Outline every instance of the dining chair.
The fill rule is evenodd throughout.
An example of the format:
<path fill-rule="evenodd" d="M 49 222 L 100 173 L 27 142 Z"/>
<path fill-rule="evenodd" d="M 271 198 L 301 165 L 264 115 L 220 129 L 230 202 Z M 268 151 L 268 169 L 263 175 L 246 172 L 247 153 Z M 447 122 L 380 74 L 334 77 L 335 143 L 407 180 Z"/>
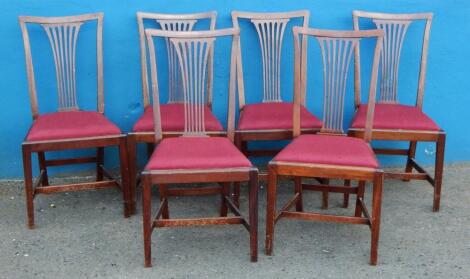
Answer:
<path fill-rule="evenodd" d="M 148 29 L 145 31 L 149 50 L 153 100 L 155 149 L 142 173 L 143 230 L 144 242 L 145 266 L 151 267 L 151 235 L 154 228 L 163 227 L 216 225 L 227 224 L 243 224 L 249 233 L 251 262 L 257 261 L 258 179 L 258 171 L 233 143 L 234 137 L 235 93 L 237 79 L 242 78 L 236 74 L 239 33 L 239 29 L 226 29 L 206 31 L 180 32 Z M 163 136 L 162 121 L 162 112 L 160 104 L 157 61 L 157 56 L 163 52 L 156 50 L 157 39 L 164 39 L 172 45 L 178 58 L 178 65 L 181 71 L 183 87 L 183 105 L 184 130 L 182 136 L 169 138 Z M 232 38 L 231 46 L 229 75 L 225 75 L 221 69 L 218 77 L 229 77 L 228 95 L 227 131 L 225 136 L 208 136 L 204 119 L 210 55 L 216 43 L 222 37 Z M 222 193 L 222 200 L 219 217 L 183 219 L 169 218 L 169 198 L 173 196 L 185 196 L 215 194 Z M 229 196 L 230 184 L 237 181 L 249 182 L 249 216 L 248 221 L 243 217 L 238 206 L 234 204 Z M 161 201 L 156 214 L 152 218 L 151 191 L 153 184 L 159 188 Z M 192 188 L 170 188 L 168 184 L 189 184 L 204 183 L 218 184 L 214 186 Z M 229 210 L 235 216 L 227 216 Z"/>
<path fill-rule="evenodd" d="M 32 112 L 33 122 L 22 144 L 23 162 L 28 224 L 29 229 L 35 228 L 33 199 L 39 194 L 48 194 L 74 191 L 117 187 L 122 190 L 124 202 L 124 216 L 128 217 L 133 210 L 129 192 L 126 136 L 122 134 L 119 128 L 104 116 L 103 49 L 102 35 L 103 23 L 103 13 L 61 17 L 46 17 L 20 16 L 19 20 L 22 32 L 24 44 L 29 94 Z M 76 66 L 77 44 L 80 29 L 85 25 L 96 23 L 97 111 L 81 110 L 79 106 L 79 100 L 77 92 Z M 30 33 L 40 40 L 42 35 L 49 40 L 54 61 L 57 90 L 57 111 L 50 113 L 40 113 L 38 103 L 37 91 L 30 39 Z M 65 185 L 50 185 L 46 168 L 74 164 L 84 164 L 95 163 L 97 173 L 95 182 L 76 183 Z M 104 167 L 104 148 L 110 146 L 117 146 L 119 150 L 121 181 L 114 178 Z M 61 159 L 46 159 L 46 152 L 75 149 L 86 149 L 97 148 L 96 156 Z M 33 152 L 38 154 L 40 174 L 33 186 L 33 177 L 31 157 Z M 27 28 L 32 25 L 41 26 L 44 32 L 40 35 L 38 29 L 31 28 L 35 33 Z M 40 65 L 36 69 L 45 72 L 48 65 Z M 47 98 L 54 100 L 52 96 Z"/>
<path fill-rule="evenodd" d="M 149 91 L 148 61 L 147 57 L 148 49 L 145 36 L 146 22 L 151 21 L 162 30 L 173 31 L 191 31 L 198 27 L 213 30 L 215 29 L 217 13 L 214 10 L 209 12 L 184 14 L 170 14 L 137 12 L 137 18 L 139 34 L 142 87 L 142 95 L 144 108 L 144 112 L 136 122 L 133 127 L 132 132 L 128 133 L 128 149 L 131 191 L 131 195 L 135 201 L 135 193 L 136 185 L 139 181 L 137 173 L 137 155 L 136 149 L 138 143 L 146 143 L 148 157 L 152 154 L 154 143 L 154 130 L 152 100 Z M 168 102 L 160 105 L 162 120 L 162 129 L 164 137 L 173 137 L 178 136 L 184 133 L 184 117 L 183 92 L 182 77 L 178 63 L 178 58 L 172 45 L 168 40 L 165 42 L 166 48 L 168 73 L 167 96 Z M 204 113 L 207 133 L 213 135 L 224 135 L 224 130 L 222 125 L 212 112 L 212 84 L 213 76 L 212 72 L 213 62 L 213 51 L 210 51 L 208 59 L 208 75 L 206 101 L 206 105 Z"/>
<path fill-rule="evenodd" d="M 283 66 L 286 54 L 283 48 L 287 26 L 295 26 L 300 24 L 304 27 L 308 27 L 310 12 L 306 10 L 270 13 L 232 11 L 233 26 L 239 28 L 244 22 L 249 21 L 249 26 L 255 30 L 254 37 L 259 43 L 259 50 L 262 73 L 261 77 L 263 88 L 263 92 L 253 92 L 252 88 L 246 90 L 252 96 L 258 97 L 261 101 L 247 104 L 245 96 L 245 88 L 243 80 L 238 80 L 238 100 L 239 116 L 235 139 L 236 144 L 243 153 L 248 156 L 274 156 L 280 149 L 264 149 L 249 150 L 248 145 L 249 141 L 287 140 L 292 139 L 292 115 L 293 105 L 292 101 L 283 100 L 283 94 L 281 88 L 281 81 L 285 82 L 286 65 Z M 315 133 L 321 128 L 322 122 L 305 107 L 305 100 L 302 100 L 301 113 L 301 133 Z M 234 202 L 238 204 L 240 188 L 239 183 L 235 183 L 233 196 Z M 253 53 L 254 48 L 251 44 L 244 47 L 240 46 L 240 52 Z M 241 37 L 250 37 L 248 28 L 240 28 L 246 31 L 246 36 L 242 30 Z M 255 67 L 256 60 L 249 60 L 250 69 Z M 304 55 L 306 54 L 307 42 L 302 42 Z M 238 75 L 244 75 L 241 65 L 238 69 Z M 242 54 L 236 63 L 243 65 Z M 262 173 L 259 178 L 266 178 L 266 174 Z"/>
<path fill-rule="evenodd" d="M 376 154 L 407 156 L 405 172 L 399 172 L 385 171 L 385 178 L 408 180 L 412 179 L 428 181 L 434 189 L 433 202 L 433 211 L 438 211 L 440 206 L 446 133 L 422 110 L 430 32 L 433 14 L 429 13 L 407 14 L 398 14 L 376 13 L 360 11 L 353 11 L 354 30 L 360 30 L 360 19 L 374 23 L 377 29 L 382 29 L 385 33 L 380 61 L 380 88 L 375 109 L 375 114 L 372 132 L 372 140 L 401 141 L 409 141 L 409 149 L 374 148 Z M 417 83 L 416 103 L 412 105 L 406 105 L 399 102 L 398 93 L 398 80 L 399 68 L 403 46 L 408 29 L 411 24 L 419 21 L 424 22 L 423 38 L 420 44 L 404 44 L 407 46 L 421 50 L 420 65 Z M 415 159 L 417 142 L 432 142 L 436 144 L 434 176 L 427 172 Z M 366 105 L 361 103 L 361 98 L 358 93 L 355 97 L 356 114 L 349 132 L 351 136 L 362 137 L 364 132 Z M 356 83 L 360 88 L 360 79 L 356 79 Z M 359 58 L 359 48 L 354 55 Z M 360 67 L 358 58 L 355 66 Z"/>
<path fill-rule="evenodd" d="M 267 206 L 266 225 L 266 255 L 272 255 L 275 225 L 281 218 L 369 225 L 371 231 L 371 246 L 370 263 L 376 266 L 379 236 L 383 173 L 369 144 L 371 134 L 380 50 L 382 45 L 383 31 L 379 30 L 359 31 L 335 31 L 293 27 L 295 51 L 295 81 L 293 123 L 293 141 L 277 154 L 268 166 Z M 375 49 L 373 53 L 372 71 L 370 77 L 368 109 L 366 115 L 366 127 L 362 138 L 347 137 L 343 128 L 345 103 L 348 87 L 349 66 L 354 50 L 363 40 L 375 40 Z M 308 63 L 300 42 L 303 42 L 309 38 L 316 39 L 321 53 L 317 58 L 323 62 L 323 118 L 321 130 L 316 134 L 301 134 L 301 106 L 306 95 L 306 81 L 312 81 L 312 75 L 307 75 Z M 303 190 L 355 194 L 357 198 L 354 216 L 347 216 L 308 212 L 303 211 Z M 277 180 L 281 176 L 290 176 L 303 178 L 343 179 L 358 181 L 358 186 L 342 186 L 301 183 L 295 187 L 295 195 L 277 212 L 276 205 Z M 370 214 L 364 200 L 365 184 L 366 180 L 373 183 L 372 210 Z M 355 68 L 354 75 L 357 79 L 359 68 Z M 295 212 L 289 209 L 295 205 Z M 354 91 L 360 90 L 356 85 Z"/>

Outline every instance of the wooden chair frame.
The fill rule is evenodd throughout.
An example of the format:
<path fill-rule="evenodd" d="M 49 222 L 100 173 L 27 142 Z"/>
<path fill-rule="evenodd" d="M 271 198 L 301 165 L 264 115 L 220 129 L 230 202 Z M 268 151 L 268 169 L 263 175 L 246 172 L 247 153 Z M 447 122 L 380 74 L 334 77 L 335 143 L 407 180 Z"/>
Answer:
<path fill-rule="evenodd" d="M 143 192 L 142 196 L 143 204 L 143 226 L 145 266 L 151 267 L 151 235 L 154 228 L 159 227 L 241 224 L 250 232 L 250 249 L 251 261 L 257 262 L 258 182 L 258 170 L 252 166 L 247 168 L 223 168 L 188 170 L 166 170 L 152 171 L 144 170 L 142 176 Z M 209 31 L 179 32 L 165 31 L 154 29 L 147 29 L 145 32 L 150 51 L 150 59 L 152 83 L 155 131 L 154 141 L 157 145 L 164 137 L 161 127 L 159 104 L 159 96 L 155 48 L 153 41 L 154 37 L 177 39 L 211 40 L 223 36 L 231 36 L 233 39 L 232 43 L 230 75 L 228 120 L 227 129 L 227 136 L 233 143 L 234 137 L 234 124 L 236 79 L 241 77 L 236 77 L 236 60 L 239 53 L 238 47 L 239 29 L 225 29 Z M 187 219 L 169 219 L 168 196 L 186 196 L 216 194 L 222 193 L 220 217 Z M 247 221 L 241 214 L 238 206 L 234 204 L 229 196 L 231 182 L 249 182 L 249 220 Z M 166 185 L 170 183 L 174 184 L 191 183 L 219 183 L 220 186 L 213 187 L 177 189 L 168 189 Z M 158 183 L 160 194 L 160 206 L 153 218 L 151 214 L 151 186 Z M 229 209 L 235 216 L 226 217 Z M 204 133 L 199 132 L 195 134 L 204 137 Z"/>
<path fill-rule="evenodd" d="M 117 187 L 122 190 L 124 202 L 124 216 L 129 217 L 132 211 L 129 193 L 128 172 L 128 163 L 126 142 L 126 135 L 121 134 L 114 136 L 102 136 L 59 140 L 29 141 L 25 138 L 22 144 L 23 161 L 28 224 L 29 229 L 35 228 L 34 215 L 34 205 L 33 201 L 36 195 L 94 189 Z M 97 111 L 103 114 L 104 110 L 103 72 L 102 43 L 103 14 L 101 13 L 61 17 L 42 17 L 20 16 L 19 20 L 23 37 L 25 52 L 29 94 L 31 103 L 33 122 L 38 118 L 39 113 L 34 72 L 29 35 L 26 24 L 39 24 L 46 28 L 74 24 L 80 24 L 90 21 L 97 21 L 97 101 Z M 77 183 L 65 185 L 49 185 L 47 167 L 52 167 L 73 164 L 82 164 L 85 163 L 96 163 L 97 176 L 95 182 Z M 117 146 L 119 150 L 121 178 L 121 182 L 111 176 L 109 172 L 104 167 L 104 147 Z M 97 155 L 93 157 L 86 157 L 63 159 L 46 159 L 45 152 L 72 149 L 83 149 L 85 148 L 97 148 Z M 40 174 L 33 186 L 33 178 L 31 158 L 32 153 L 38 154 Z M 64 111 L 78 111 L 78 106 L 59 108 Z M 55 61 L 56 65 L 63 62 Z M 110 180 L 104 180 L 105 176 Z"/>
<path fill-rule="evenodd" d="M 214 30 L 216 25 L 217 12 L 211 10 L 210 12 L 185 14 L 167 14 L 155 13 L 137 12 L 137 18 L 139 33 L 141 69 L 142 87 L 142 96 L 145 109 L 151 105 L 150 91 L 149 88 L 147 58 L 147 51 L 148 47 L 145 32 L 144 20 L 169 21 L 179 22 L 181 24 L 190 22 L 194 23 L 199 20 L 210 20 L 210 25 L 209 30 Z M 147 143 L 147 156 L 151 155 L 155 141 L 154 132 L 130 132 L 128 135 L 128 149 L 131 190 L 132 201 L 135 201 L 135 190 L 139 181 L 137 173 L 137 156 L 136 151 L 138 143 Z M 212 79 L 213 51 L 211 51 L 209 59 L 209 73 L 207 86 L 208 90 L 207 102 L 209 107 L 212 108 Z M 164 137 L 174 137 L 182 135 L 182 131 L 169 131 L 164 133 Z M 209 133 L 219 137 L 224 133 L 216 132 Z"/>
<path fill-rule="evenodd" d="M 443 173 L 444 159 L 444 154 L 446 135 L 445 131 L 402 130 L 382 129 L 372 129 L 372 140 L 405 141 L 410 141 L 409 149 L 394 149 L 374 148 L 375 154 L 407 156 L 407 160 L 405 172 L 397 173 L 389 171 L 385 172 L 385 178 L 392 179 L 401 179 L 408 182 L 411 179 L 428 181 L 434 189 L 433 200 L 433 212 L 439 211 Z M 418 86 L 417 92 L 416 107 L 422 110 L 428 51 L 430 32 L 433 14 L 431 13 L 405 14 L 396 14 L 376 13 L 360 11 L 353 11 L 353 21 L 355 30 L 359 30 L 359 19 L 364 18 L 374 20 L 405 22 L 409 22 L 423 20 L 426 22 L 423 36 L 421 56 Z M 415 159 L 416 149 L 418 142 L 435 142 L 436 146 L 435 165 L 434 177 L 423 168 Z M 350 130 L 349 135 L 358 137 L 362 137 L 364 130 L 362 129 L 354 128 Z M 357 48 L 355 54 L 356 58 L 355 68 L 356 74 L 359 74 L 360 63 L 359 58 L 360 54 Z M 358 108 L 362 100 L 359 92 L 355 97 L 355 104 Z M 360 87 L 360 79 L 356 79 L 356 86 Z M 414 169 L 418 173 L 413 173 Z"/>
<path fill-rule="evenodd" d="M 235 141 L 238 147 L 248 156 L 273 156 L 280 150 L 255 150 L 249 151 L 247 147 L 247 141 L 274 140 L 284 140 L 292 138 L 292 129 L 272 130 L 260 130 L 246 131 L 237 129 Z M 310 12 L 307 10 L 271 13 L 246 12 L 236 11 L 232 11 L 232 19 L 234 28 L 239 28 L 239 22 L 241 19 L 252 20 L 289 20 L 295 18 L 303 18 L 302 26 L 307 29 L 309 22 Z M 245 92 L 243 80 L 238 80 L 238 87 L 239 89 L 238 94 L 239 112 L 241 112 L 245 105 Z M 319 130 L 313 129 L 303 129 L 303 132 L 310 133 L 314 133 Z M 306 54 L 307 42 L 302 42 L 304 57 Z M 241 66 L 238 66 L 238 76 L 243 76 L 243 71 Z M 242 65 L 242 56 L 240 55 L 237 60 L 237 64 Z M 278 78 L 280 81 L 280 73 L 278 73 Z M 271 56 L 266 60 L 272 60 Z M 301 101 L 305 104 L 305 99 Z M 276 59 L 277 63 L 281 62 Z M 305 85 L 301 88 L 305 89 Z M 265 88 L 268 85 L 264 84 Z M 239 46 L 240 50 L 241 52 L 241 46 Z M 271 36 L 275 36 L 272 33 Z"/>
<path fill-rule="evenodd" d="M 266 255 L 272 255 L 275 224 L 282 218 L 290 218 L 303 220 L 316 221 L 336 222 L 368 225 L 371 230 L 371 247 L 370 264 L 377 265 L 377 260 L 382 192 L 383 170 L 376 168 L 341 166 L 335 165 L 286 162 L 273 160 L 269 163 L 268 170 L 267 206 L 266 229 Z M 370 142 L 373 116 L 379 57 L 383 35 L 383 31 L 379 30 L 367 31 L 333 31 L 294 27 L 295 61 L 295 90 L 293 119 L 294 123 L 293 138 L 301 135 L 300 124 L 300 106 L 304 97 L 302 88 L 307 78 L 306 71 L 307 60 L 301 53 L 299 38 L 300 35 L 303 41 L 308 36 L 329 40 L 346 39 L 377 38 L 374 56 L 369 92 L 369 105 L 367 113 L 366 129 L 363 138 L 366 142 Z M 324 191 L 357 195 L 355 212 L 354 216 L 343 216 L 304 212 L 303 209 L 302 190 Z M 295 195 L 277 213 L 276 206 L 276 192 L 278 176 L 293 176 L 295 180 Z M 357 188 L 350 185 L 340 186 L 334 186 L 323 183 L 313 185 L 302 183 L 302 177 L 333 179 L 359 180 Z M 372 210 L 370 215 L 364 203 L 364 189 L 366 181 L 371 181 L 373 185 Z M 321 134 L 329 134 L 344 135 L 343 128 L 331 130 L 324 121 Z M 288 210 L 295 205 L 296 212 Z M 350 49 L 354 48 L 355 44 L 351 43 Z M 343 117 L 338 115 L 340 122 Z M 355 85 L 355 92 L 359 89 Z M 325 56 L 323 48 L 321 53 Z M 333 58 L 335 53 L 333 49 Z"/>

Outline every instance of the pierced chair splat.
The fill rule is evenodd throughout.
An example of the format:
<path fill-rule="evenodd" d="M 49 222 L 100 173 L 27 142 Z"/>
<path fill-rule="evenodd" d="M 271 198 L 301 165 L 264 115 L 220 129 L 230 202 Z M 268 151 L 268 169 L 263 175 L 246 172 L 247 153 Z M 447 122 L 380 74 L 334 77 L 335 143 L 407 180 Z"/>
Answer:
<path fill-rule="evenodd" d="M 288 24 L 296 26 L 296 19 L 301 20 L 303 27 L 308 27 L 310 12 L 305 10 L 299 11 L 272 13 L 257 13 L 236 11 L 232 12 L 232 19 L 234 27 L 239 27 L 242 21 L 250 21 L 256 32 L 259 42 L 262 66 L 262 79 L 263 89 L 261 103 L 246 104 L 245 95 L 245 89 L 243 81 L 239 81 L 238 85 L 239 89 L 238 95 L 239 109 L 240 114 L 236 134 L 236 143 L 245 154 L 251 156 L 259 156 L 274 155 L 280 150 L 248 150 L 247 145 L 249 141 L 272 140 L 282 140 L 291 139 L 292 133 L 292 117 L 293 103 L 282 100 L 281 87 L 284 69 L 282 65 L 283 45 L 286 39 L 285 35 Z M 301 116 L 301 125 L 302 131 L 312 133 L 318 131 L 321 126 L 321 121 L 306 109 L 302 99 Z M 238 67 L 238 74 L 243 75 L 242 67 Z M 242 54 L 238 59 L 238 64 L 242 65 Z M 306 50 L 306 40 L 303 44 Z M 250 89 L 250 94 L 254 94 Z"/>
<path fill-rule="evenodd" d="M 103 64 L 102 59 L 102 41 L 103 13 L 61 17 L 41 17 L 23 16 L 19 17 L 24 43 L 29 94 L 33 119 L 32 125 L 22 145 L 28 225 L 31 229 L 35 227 L 34 216 L 34 198 L 39 194 L 117 187 L 122 190 L 124 202 L 124 214 L 126 218 L 133 212 L 128 179 L 128 163 L 126 141 L 126 136 L 121 133 L 120 129 L 104 116 Z M 48 39 L 51 47 L 55 68 L 57 86 L 58 100 L 57 112 L 47 113 L 39 113 L 37 93 L 30 40 L 29 25 L 41 25 L 45 32 L 44 38 Z M 78 104 L 76 69 L 77 44 L 80 28 L 90 22 L 96 22 L 97 98 L 97 111 L 80 110 Z M 95 162 L 97 173 L 96 182 L 89 182 L 64 185 L 50 185 L 47 171 L 48 167 Z M 117 146 L 119 150 L 121 177 L 120 181 L 112 177 L 109 171 L 104 169 L 104 148 L 110 146 Z M 46 152 L 74 149 L 84 149 L 86 148 L 97 148 L 96 156 L 64 159 L 46 159 Z M 40 172 L 39 177 L 33 185 L 33 177 L 31 157 L 34 152 L 38 154 Z"/>
<path fill-rule="evenodd" d="M 168 14 L 137 12 L 137 18 L 139 33 L 141 67 L 142 89 L 142 96 L 144 111 L 134 125 L 132 131 L 128 135 L 128 143 L 129 165 L 131 189 L 131 195 L 135 198 L 135 189 L 139 180 L 137 176 L 137 144 L 142 143 L 147 144 L 147 148 L 148 158 L 151 155 L 154 144 L 154 124 L 152 102 L 149 86 L 148 55 L 148 47 L 145 34 L 146 24 L 152 22 L 162 30 L 179 32 L 192 31 L 200 24 L 201 28 L 206 26 L 209 31 L 215 29 L 217 13 L 214 10 L 209 12 L 182 14 Z M 167 87 L 168 89 L 168 103 L 160 105 L 163 137 L 174 137 L 183 134 L 185 127 L 183 89 L 183 81 L 176 50 L 170 41 L 167 38 L 164 43 L 166 48 L 168 73 Z M 207 87 L 207 93 L 205 97 L 204 116 L 205 125 L 206 129 L 209 134 L 220 135 L 224 133 L 222 124 L 217 119 L 212 112 L 212 82 L 213 52 L 211 49 L 208 54 Z"/>
<path fill-rule="evenodd" d="M 153 29 L 147 29 L 145 32 L 149 48 L 153 99 L 155 149 L 141 175 L 143 188 L 143 224 L 145 267 L 151 267 L 151 236 L 154 229 L 160 227 L 243 224 L 250 234 L 250 253 L 251 261 L 257 261 L 258 183 L 258 171 L 233 143 L 234 137 L 235 93 L 237 79 L 236 70 L 236 61 L 238 54 L 239 29 L 225 29 L 208 31 L 176 32 Z M 157 56 L 162 52 L 157 51 L 154 42 L 158 39 L 165 39 L 172 45 L 178 58 L 178 64 L 181 74 L 183 93 L 183 109 L 184 129 L 180 137 L 164 137 L 162 126 L 162 112 L 159 95 Z M 229 79 L 227 130 L 223 136 L 208 136 L 209 131 L 204 120 L 205 114 L 209 62 L 209 58 L 217 40 L 223 37 L 232 38 Z M 221 201 L 219 217 L 183 219 L 170 219 L 169 198 L 173 196 L 193 196 L 221 194 Z M 249 216 L 248 220 L 243 217 L 238 206 L 234 204 L 229 196 L 232 182 L 249 182 Z M 152 217 L 151 190 L 154 185 L 158 186 L 160 197 L 160 204 L 156 214 Z M 187 184 L 189 183 L 211 183 L 217 186 L 191 188 L 170 188 L 170 184 Z M 227 216 L 230 211 L 234 216 Z"/>
<path fill-rule="evenodd" d="M 383 174 L 369 144 L 374 107 L 379 57 L 383 35 L 382 30 L 364 31 L 334 31 L 294 27 L 295 63 L 295 84 L 293 122 L 293 141 L 277 154 L 268 166 L 267 208 L 266 227 L 266 254 L 271 255 L 273 251 L 274 227 L 281 218 L 290 218 L 303 220 L 335 222 L 368 225 L 371 230 L 371 247 L 370 262 L 373 266 L 377 263 Z M 348 92 L 347 82 L 350 62 L 355 48 L 365 39 L 376 40 L 369 90 L 369 105 L 366 117 L 366 129 L 363 138 L 347 137 L 343 128 L 345 96 Z M 301 134 L 300 115 L 303 96 L 302 89 L 305 80 L 313 80 L 306 75 L 307 61 L 300 43 L 310 37 L 317 40 L 321 54 L 320 58 L 323 64 L 323 115 L 321 131 L 316 134 Z M 349 194 L 356 194 L 356 206 L 354 216 L 346 216 L 321 213 L 303 212 L 303 190 Z M 295 177 L 295 195 L 278 211 L 276 205 L 277 180 L 283 176 Z M 370 214 L 364 201 L 365 181 L 373 182 L 372 210 Z M 329 179 L 341 179 L 358 181 L 358 186 L 346 185 L 342 186 L 328 185 Z M 319 178 L 320 184 L 309 184 L 301 182 L 303 178 Z M 295 211 L 289 210 L 295 206 Z"/>
<path fill-rule="evenodd" d="M 427 115 L 422 111 L 430 32 L 432 20 L 432 13 L 404 14 L 396 14 L 376 13 L 360 11 L 353 11 L 354 30 L 360 30 L 360 21 L 370 21 L 379 29 L 384 31 L 385 35 L 380 60 L 380 90 L 376 102 L 372 136 L 372 140 L 401 141 L 409 141 L 408 149 L 374 148 L 375 154 L 407 156 L 405 171 L 400 173 L 386 171 L 385 178 L 408 180 L 412 179 L 428 181 L 434 189 L 433 200 L 433 211 L 438 211 L 440 207 L 446 133 Z M 409 26 L 419 21 L 424 22 L 424 29 L 422 41 L 415 46 L 421 48 L 420 66 L 417 85 L 416 103 L 412 105 L 400 104 L 398 96 L 398 76 L 402 50 Z M 436 147 L 434 175 L 427 172 L 415 159 L 417 142 L 434 142 Z M 361 97 L 358 93 L 355 98 L 356 113 L 349 134 L 353 136 L 361 137 L 364 132 L 366 104 L 361 104 Z M 358 48 L 354 54 L 359 58 L 360 53 Z M 356 83 L 360 88 L 360 78 Z M 360 67 L 358 62 L 355 67 Z"/>

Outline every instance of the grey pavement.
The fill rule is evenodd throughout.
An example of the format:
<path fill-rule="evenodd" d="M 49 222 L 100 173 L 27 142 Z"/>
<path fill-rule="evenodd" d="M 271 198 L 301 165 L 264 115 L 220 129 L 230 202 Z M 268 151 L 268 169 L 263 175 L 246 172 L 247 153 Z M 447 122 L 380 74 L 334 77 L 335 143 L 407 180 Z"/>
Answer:
<path fill-rule="evenodd" d="M 446 166 L 441 211 L 437 213 L 431 212 L 432 198 L 432 188 L 424 182 L 386 181 L 384 187 L 381 235 L 378 266 L 369 266 L 370 233 L 367 226 L 287 220 L 281 220 L 276 227 L 274 256 L 265 256 L 264 244 L 266 191 L 263 183 L 260 187 L 259 263 L 249 263 L 248 234 L 241 225 L 185 228 L 167 228 L 154 231 L 152 240 L 153 268 L 144 268 L 140 200 L 138 196 L 138 214 L 127 219 L 123 218 L 120 192 L 112 189 L 38 196 L 35 201 L 36 230 L 27 230 L 25 223 L 25 205 L 21 181 L 0 181 L 0 188 L 0 254 L 0 278 L 248 278 L 470 278 L 470 164 Z M 219 196 L 174 198 L 169 201 L 171 217 L 216 216 L 218 212 Z M 342 195 L 330 193 L 330 208 L 327 212 L 336 213 L 352 212 L 353 208 L 341 209 Z M 308 192 L 305 196 L 305 210 L 320 211 L 320 194 Z M 294 190 L 290 182 L 286 182 L 279 186 L 279 204 L 288 199 Z M 247 205 L 247 193 L 245 188 L 242 197 L 242 206 L 245 213 Z M 367 185 L 366 201 L 370 202 L 371 185 Z M 158 195 L 155 190 L 153 207 L 157 207 Z"/>

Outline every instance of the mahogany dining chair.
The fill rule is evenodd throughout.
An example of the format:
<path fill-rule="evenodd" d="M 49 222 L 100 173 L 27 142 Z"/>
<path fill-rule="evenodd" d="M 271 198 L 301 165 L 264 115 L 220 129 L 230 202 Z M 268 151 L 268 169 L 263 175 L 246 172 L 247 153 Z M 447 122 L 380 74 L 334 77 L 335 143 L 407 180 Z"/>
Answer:
<path fill-rule="evenodd" d="M 155 132 L 154 138 L 156 147 L 142 173 L 143 230 L 144 242 L 145 266 L 151 267 L 151 236 L 153 229 L 161 227 L 242 224 L 249 231 L 251 261 L 257 261 L 258 183 L 258 171 L 233 143 L 234 137 L 235 95 L 237 78 L 243 78 L 236 75 L 239 33 L 239 29 L 226 29 L 206 31 L 180 32 L 149 29 L 145 31 L 149 48 L 153 101 L 154 126 Z M 181 136 L 168 138 L 163 136 L 162 122 L 163 112 L 160 105 L 157 58 L 162 52 L 157 50 L 157 39 L 164 39 L 173 47 L 177 56 L 183 84 L 183 108 L 184 130 Z M 229 75 L 224 75 L 221 67 L 217 67 L 219 77 L 228 77 L 228 98 L 227 131 L 225 136 L 208 136 L 205 119 L 206 100 L 210 52 L 222 37 L 231 38 L 230 64 Z M 222 193 L 222 200 L 219 217 L 180 219 L 170 218 L 169 209 L 169 198 L 173 196 L 186 196 L 216 194 Z M 244 218 L 238 206 L 234 204 L 229 196 L 232 182 L 249 182 L 249 220 Z M 152 216 L 151 197 L 153 184 L 160 189 L 161 200 L 156 214 Z M 196 183 L 211 183 L 217 186 L 190 188 L 170 188 L 169 184 L 193 184 Z M 233 216 L 227 216 L 229 209 Z"/>
<path fill-rule="evenodd" d="M 360 30 L 360 19 L 371 21 L 375 24 L 376 28 L 384 31 L 385 35 L 380 60 L 380 83 L 372 131 L 372 140 L 401 141 L 406 141 L 410 143 L 408 149 L 374 148 L 375 154 L 407 156 L 405 171 L 400 173 L 389 171 L 385 172 L 385 178 L 409 180 L 414 179 L 428 181 L 434 189 L 433 202 L 433 211 L 438 211 L 440 206 L 446 133 L 422 110 L 430 32 L 433 14 L 429 13 L 407 14 L 398 14 L 376 13 L 360 11 L 353 11 L 354 30 Z M 398 76 L 402 50 L 408 28 L 413 22 L 424 21 L 424 30 L 421 44 L 409 44 L 410 47 L 415 47 L 421 50 L 420 65 L 417 84 L 416 103 L 412 105 L 406 105 L 399 102 L 398 93 Z M 434 176 L 427 172 L 415 159 L 417 142 L 432 142 L 436 144 Z M 360 94 L 356 94 L 355 98 L 356 114 L 349 132 L 350 136 L 363 137 L 367 104 L 362 104 Z M 359 60 L 359 49 L 355 49 L 356 62 L 355 67 L 360 67 Z M 360 88 L 360 77 L 355 81 Z"/>
<path fill-rule="evenodd" d="M 131 198 L 129 192 L 127 146 L 126 148 L 126 135 L 122 133 L 118 127 L 105 117 L 104 112 L 103 55 L 102 35 L 103 31 L 103 13 L 61 17 L 43 17 L 23 16 L 19 17 L 24 43 L 29 94 L 32 112 L 33 123 L 22 144 L 23 162 L 28 223 L 30 229 L 35 228 L 34 215 L 34 198 L 39 194 L 52 194 L 50 193 L 117 187 L 122 190 L 124 202 L 124 216 L 127 217 L 133 212 Z M 93 21 L 96 25 L 97 107 L 96 111 L 80 110 L 77 88 L 76 69 L 77 43 L 80 29 L 85 25 L 89 24 L 93 25 Z M 30 35 L 33 31 L 35 38 L 41 35 L 49 40 L 54 61 L 57 86 L 57 112 L 40 113 L 39 109 L 36 83 L 34 70 L 46 71 L 46 64 L 33 68 L 32 50 L 30 42 Z M 67 185 L 50 185 L 47 168 L 72 164 L 84 164 L 86 163 L 96 163 L 96 182 L 75 183 Z M 121 181 L 115 178 L 104 167 L 104 147 L 117 146 L 119 150 Z M 97 148 L 96 156 L 64 159 L 47 159 L 45 152 L 87 148 Z M 33 186 L 33 177 L 31 157 L 33 153 L 37 153 L 39 161 L 39 176 Z M 29 30 L 28 25 L 40 25 L 45 33 L 39 34 L 38 29 Z"/>
<path fill-rule="evenodd" d="M 273 251 L 274 232 L 275 224 L 283 218 L 368 225 L 371 230 L 371 244 L 370 263 L 374 266 L 377 262 L 381 207 L 383 173 L 369 144 L 371 134 L 380 50 L 382 45 L 383 31 L 379 30 L 359 31 L 335 31 L 294 27 L 295 63 L 295 83 L 293 121 L 293 141 L 277 154 L 268 166 L 267 210 L 266 221 L 266 254 L 271 255 Z M 362 138 L 347 137 L 343 128 L 345 102 L 348 89 L 349 66 L 355 48 L 365 40 L 375 40 L 375 50 L 372 55 L 373 59 L 368 96 L 369 97 L 365 131 Z M 316 134 L 301 134 L 301 106 L 306 95 L 305 81 L 312 81 L 312 76 L 307 74 L 308 62 L 304 54 L 300 41 L 305 42 L 309 37 L 317 40 L 321 54 L 317 58 L 323 62 L 323 120 L 320 132 Z M 354 216 L 348 216 L 319 213 L 305 212 L 303 208 L 303 190 L 354 194 L 357 196 Z M 358 186 L 340 186 L 303 183 L 295 189 L 296 193 L 278 212 L 276 208 L 276 194 L 278 177 L 287 176 L 301 178 L 344 179 L 358 181 Z M 369 213 L 364 200 L 365 185 L 366 181 L 373 182 L 372 211 Z M 355 79 L 360 69 L 355 68 Z M 295 205 L 295 212 L 289 209 Z M 360 88 L 354 87 L 355 92 Z"/>

